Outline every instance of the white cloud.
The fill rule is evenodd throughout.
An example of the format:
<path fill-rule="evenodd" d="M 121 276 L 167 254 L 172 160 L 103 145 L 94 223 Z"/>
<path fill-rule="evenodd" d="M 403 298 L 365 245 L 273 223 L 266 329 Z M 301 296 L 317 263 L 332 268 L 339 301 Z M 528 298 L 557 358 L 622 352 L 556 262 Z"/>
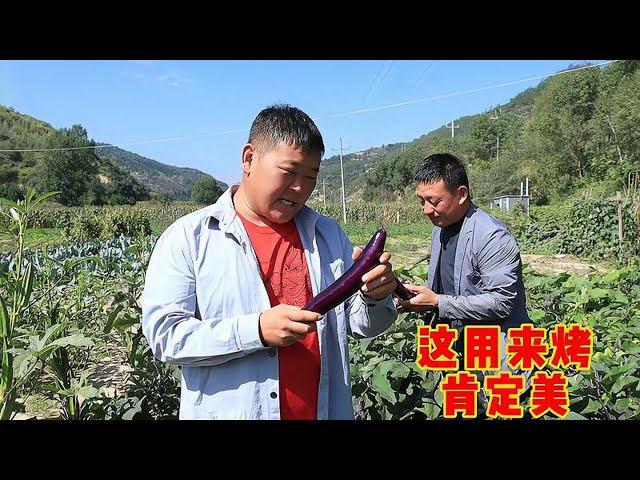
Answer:
<path fill-rule="evenodd" d="M 176 73 L 170 73 L 162 75 L 156 77 L 156 80 L 167 84 L 174 87 L 178 87 L 186 83 L 192 82 L 190 81 L 192 80 Z"/>

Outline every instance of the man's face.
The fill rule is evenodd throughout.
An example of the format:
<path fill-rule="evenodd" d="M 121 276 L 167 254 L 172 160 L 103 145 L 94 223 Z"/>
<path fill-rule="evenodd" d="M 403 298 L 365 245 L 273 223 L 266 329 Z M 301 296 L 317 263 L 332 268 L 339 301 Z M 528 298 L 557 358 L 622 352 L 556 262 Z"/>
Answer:
<path fill-rule="evenodd" d="M 455 223 L 461 219 L 465 214 L 467 209 L 468 189 L 464 186 L 460 186 L 455 192 L 451 192 L 447 187 L 443 179 L 428 183 L 418 183 L 416 190 L 416 195 L 422 204 L 424 213 L 435 226 L 442 227 L 446 227 Z"/>
<path fill-rule="evenodd" d="M 299 148 L 281 141 L 278 145 L 265 152 L 264 148 L 256 150 L 255 146 L 250 143 L 243 148 L 243 165 L 245 190 L 250 207 L 254 212 L 271 222 L 281 224 L 290 221 L 298 212 L 306 202 L 315 188 L 321 157 L 320 152 L 305 153 Z"/>

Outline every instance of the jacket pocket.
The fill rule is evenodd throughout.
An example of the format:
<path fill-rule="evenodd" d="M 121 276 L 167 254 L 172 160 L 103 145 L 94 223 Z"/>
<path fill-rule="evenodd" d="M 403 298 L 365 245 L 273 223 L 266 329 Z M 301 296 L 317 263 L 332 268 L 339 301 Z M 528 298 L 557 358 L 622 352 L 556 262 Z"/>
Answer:
<path fill-rule="evenodd" d="M 480 290 L 484 287 L 484 284 L 482 280 L 482 275 L 481 277 L 480 273 L 475 270 L 466 276 L 469 283 L 475 287 Z"/>

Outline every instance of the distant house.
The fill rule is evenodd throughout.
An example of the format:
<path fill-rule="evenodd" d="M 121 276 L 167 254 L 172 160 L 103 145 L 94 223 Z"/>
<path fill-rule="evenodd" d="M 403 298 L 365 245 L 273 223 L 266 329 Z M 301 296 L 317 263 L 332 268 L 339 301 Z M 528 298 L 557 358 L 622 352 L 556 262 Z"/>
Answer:
<path fill-rule="evenodd" d="M 502 212 L 507 212 L 513 209 L 516 204 L 521 204 L 524 211 L 527 213 L 529 212 L 529 195 L 502 195 L 504 196 L 495 197 L 491 203 L 491 210 L 498 209 Z"/>

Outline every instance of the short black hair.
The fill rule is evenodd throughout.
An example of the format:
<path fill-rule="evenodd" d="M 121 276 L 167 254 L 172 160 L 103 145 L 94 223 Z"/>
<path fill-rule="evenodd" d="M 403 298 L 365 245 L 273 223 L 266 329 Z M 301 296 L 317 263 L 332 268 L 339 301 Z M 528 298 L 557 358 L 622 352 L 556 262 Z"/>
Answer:
<path fill-rule="evenodd" d="M 311 118 L 301 110 L 288 104 L 275 104 L 264 109 L 258 114 L 253 123 L 249 134 L 248 143 L 253 143 L 256 148 L 268 151 L 283 141 L 302 149 L 305 153 L 318 152 L 323 156 L 325 149 L 321 133 Z"/>
<path fill-rule="evenodd" d="M 454 193 L 460 186 L 464 186 L 469 190 L 469 184 L 466 170 L 462 161 L 452 154 L 446 153 L 436 153 L 426 157 L 418 168 L 414 177 L 417 182 L 426 183 L 436 182 L 443 180 L 448 189 Z"/>

